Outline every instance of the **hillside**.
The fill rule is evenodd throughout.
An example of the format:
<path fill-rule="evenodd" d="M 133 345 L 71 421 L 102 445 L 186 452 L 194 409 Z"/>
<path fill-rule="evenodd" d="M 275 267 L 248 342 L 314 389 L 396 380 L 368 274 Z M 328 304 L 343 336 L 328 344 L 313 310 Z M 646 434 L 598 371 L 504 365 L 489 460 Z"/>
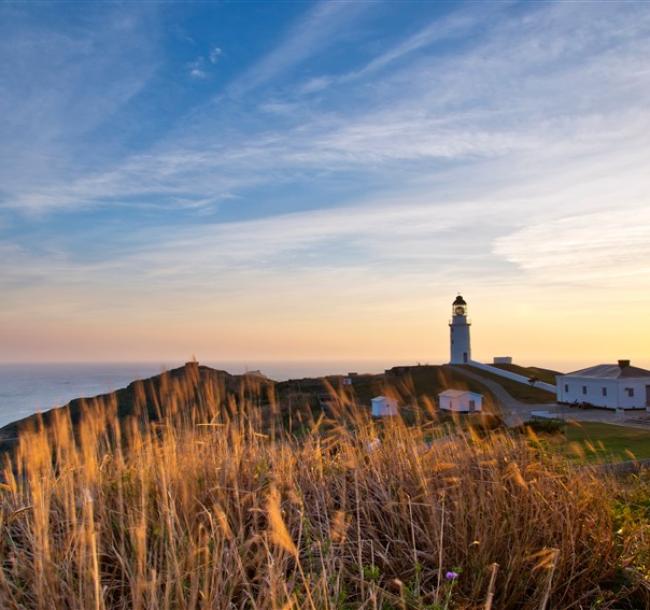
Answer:
<path fill-rule="evenodd" d="M 489 407 L 493 406 L 492 396 L 488 388 L 484 385 L 459 375 L 450 365 L 413 365 L 411 366 L 396 366 L 379 375 L 364 375 L 351 378 L 352 384 L 348 389 L 358 404 L 369 404 L 372 397 L 385 394 L 396 396 L 402 406 L 406 406 L 424 401 L 435 403 L 440 392 L 449 388 L 468 389 L 485 394 Z"/>
<path fill-rule="evenodd" d="M 628 610 L 649 607 L 647 548 L 647 483 L 635 478 L 625 485 L 588 469 L 571 467 L 561 455 L 547 452 L 534 436 L 475 430 L 432 428 L 426 406 L 413 407 L 416 424 L 406 426 L 400 417 L 380 423 L 371 420 L 367 406 L 341 400 L 335 421 L 323 410 L 314 418 L 309 410 L 301 411 L 305 432 L 298 437 L 280 426 L 282 409 L 268 393 L 279 384 L 257 378 L 238 378 L 194 364 L 128 387 L 115 398 L 73 405 L 77 422 L 72 425 L 72 409 L 57 409 L 45 417 L 50 429 L 30 431 L 26 421 L 14 454 L 6 457 L 0 489 L 0 607 L 28 609 L 63 608 L 78 610 L 249 608 L 256 610 L 378 609 L 443 610 L 493 607 L 502 610 L 593 608 Z M 445 366 L 389 371 L 387 376 L 414 393 L 436 390 L 448 381 Z M 286 382 L 277 393 L 321 389 L 337 379 Z M 380 376 L 359 380 L 358 392 L 374 391 Z M 150 418 L 134 427 L 138 416 Z"/>
<path fill-rule="evenodd" d="M 531 378 L 536 378 L 540 381 L 554 385 L 556 384 L 556 375 L 562 375 L 561 372 L 549 369 L 538 367 L 525 367 L 515 364 L 493 364 L 492 366 Z"/>
<path fill-rule="evenodd" d="M 191 417 L 189 405 L 193 408 L 208 396 L 221 403 L 234 395 L 249 397 L 256 396 L 257 401 L 275 386 L 273 381 L 263 379 L 232 375 L 227 372 L 200 365 L 194 361 L 183 366 L 143 380 L 135 380 L 126 387 L 113 392 L 92 397 L 77 398 L 62 406 L 15 421 L 0 428 L 0 451 L 13 447 L 21 431 L 33 430 L 42 422 L 45 428 L 50 428 L 64 417 L 76 429 L 84 418 L 98 411 L 114 414 L 119 421 L 126 421 L 132 418 L 147 422 L 156 422 L 187 406 L 187 415 Z M 168 400 L 173 395 L 175 400 Z"/>
<path fill-rule="evenodd" d="M 294 433 L 304 430 L 304 423 L 324 413 L 328 415 L 340 404 L 353 404 L 368 410 L 371 398 L 380 394 L 398 396 L 405 419 L 412 422 L 412 415 L 420 404 L 434 405 L 439 392 L 450 387 L 471 389 L 485 394 L 487 412 L 494 412 L 490 391 L 479 383 L 466 380 L 449 366 L 419 366 L 395 367 L 383 374 L 363 374 L 352 377 L 352 385 L 344 385 L 342 376 L 295 379 L 279 382 L 257 375 L 235 375 L 191 362 L 183 366 L 149 378 L 132 382 L 127 387 L 108 394 L 76 399 L 63 406 L 13 422 L 0 429 L 0 452 L 13 447 L 21 431 L 37 428 L 41 421 L 47 430 L 62 418 L 69 419 L 73 427 L 78 428 L 83 419 L 95 411 L 115 415 L 119 422 L 154 423 L 170 415 L 182 415 L 191 419 L 196 406 L 208 403 L 221 409 L 236 400 L 249 400 L 259 408 L 266 427 L 280 426 Z M 172 395 L 176 397 L 171 403 L 166 399 Z"/>
<path fill-rule="evenodd" d="M 503 387 L 512 397 L 522 402 L 530 404 L 538 404 L 553 403 L 557 400 L 555 394 L 534 386 L 517 382 L 487 371 L 466 365 L 457 365 L 455 366 L 466 368 L 474 374 L 497 383 Z M 504 369 L 530 377 L 533 371 L 546 371 L 545 376 L 548 379 L 551 372 L 544 369 L 518 367 L 515 365 L 501 365 L 499 368 L 511 367 Z M 537 376 L 541 381 L 541 377 Z"/>

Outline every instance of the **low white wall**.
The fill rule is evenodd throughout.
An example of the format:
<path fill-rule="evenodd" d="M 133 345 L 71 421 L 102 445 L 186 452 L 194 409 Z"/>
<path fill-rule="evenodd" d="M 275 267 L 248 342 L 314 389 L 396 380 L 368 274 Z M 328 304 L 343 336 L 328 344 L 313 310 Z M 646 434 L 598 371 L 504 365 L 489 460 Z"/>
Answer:
<path fill-rule="evenodd" d="M 515 373 L 492 366 L 477 362 L 472 360 L 468 364 L 473 367 L 523 384 L 530 386 L 529 378 Z M 538 380 L 533 386 L 556 394 L 556 386 Z"/>

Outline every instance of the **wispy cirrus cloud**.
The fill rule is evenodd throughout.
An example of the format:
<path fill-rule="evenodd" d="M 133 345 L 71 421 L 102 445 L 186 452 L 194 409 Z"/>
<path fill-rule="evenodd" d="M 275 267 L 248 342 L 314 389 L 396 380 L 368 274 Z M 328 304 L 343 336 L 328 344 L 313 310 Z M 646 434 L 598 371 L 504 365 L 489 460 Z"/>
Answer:
<path fill-rule="evenodd" d="M 486 29 L 493 18 L 513 4 L 511 2 L 465 6 L 429 23 L 411 35 L 377 55 L 361 67 L 339 75 L 324 75 L 313 77 L 303 84 L 299 89 L 301 93 L 311 93 L 318 92 L 332 85 L 339 85 L 366 78 L 418 52 L 444 42 L 463 40 L 472 36 L 479 37 Z"/>
<path fill-rule="evenodd" d="M 610 288 L 628 286 L 631 280 L 645 282 L 650 274 L 650 210 L 646 205 L 561 218 L 540 224 L 528 226 L 495 240 L 494 249 L 495 254 L 515 264 L 529 274 L 534 281 L 568 286 L 585 285 L 595 285 Z"/>
<path fill-rule="evenodd" d="M 281 120 L 270 126 L 253 114 L 233 132 L 228 123 L 239 111 L 237 105 L 220 102 L 217 118 L 208 107 L 144 153 L 115 162 L 110 170 L 91 172 L 41 192 L 33 188 L 14 196 L 14 205 L 52 208 L 125 198 L 158 197 L 161 204 L 192 201 L 219 201 L 236 191 L 260 184 L 287 181 L 308 172 L 357 171 L 372 190 L 369 174 L 393 175 L 395 180 L 411 180 L 415 171 L 419 180 L 436 179 L 446 164 L 511 158 L 511 168 L 521 158 L 543 158 L 550 150 L 561 167 L 569 157 L 585 154 L 610 154 L 612 143 L 645 146 L 643 126 L 649 120 L 645 102 L 650 92 L 650 83 L 641 58 L 650 50 L 644 33 L 650 29 L 645 15 L 614 13 L 611 21 L 598 20 L 575 23 L 576 8 L 552 5 L 521 16 L 500 16 L 475 44 L 465 44 L 459 52 L 440 56 L 427 54 L 425 42 L 435 40 L 441 31 L 453 36 L 481 22 L 480 14 L 453 16 L 429 25 L 424 30 L 380 55 L 382 66 L 389 67 L 393 58 L 419 52 L 410 65 L 389 72 L 365 89 L 339 83 L 324 100 L 310 101 L 276 97 L 259 105 L 265 110 L 282 107 Z M 348 4 L 317 5 L 270 55 L 281 59 L 263 60 L 230 86 L 237 88 L 241 82 L 262 84 L 268 75 L 286 70 L 332 41 L 323 34 L 347 17 Z M 227 141 L 218 135 L 225 127 L 230 132 Z M 597 10 L 609 15 L 607 7 Z M 432 163 L 423 168 L 413 164 Z"/>
<path fill-rule="evenodd" d="M 37 77 L 46 84 L 44 98 L 18 86 L 4 101 L 11 106 L 22 93 L 26 104 L 1 128 L 27 139 L 13 151 L 2 151 L 9 162 L 2 170 L 1 211 L 13 219 L 30 212 L 50 221 L 89 220 L 81 232 L 47 234 L 37 243 L 4 227 L 0 244 L 0 281 L 13 287 L 4 308 L 27 302 L 38 314 L 58 288 L 57 312 L 100 311 L 113 315 L 127 307 L 140 308 L 153 295 L 169 309 L 222 307 L 233 321 L 239 309 L 259 317 L 269 302 L 307 317 L 309 306 L 387 311 L 423 301 L 422 286 L 453 292 L 463 286 L 551 296 L 579 285 L 600 294 L 646 275 L 650 136 L 650 76 L 645 59 L 650 53 L 650 12 L 644 4 L 628 4 L 623 12 L 613 4 L 553 3 L 460 8 L 386 40 L 371 40 L 368 8 L 365 3 L 319 3 L 305 10 L 264 53 L 222 85 L 212 78 L 193 83 L 182 77 L 188 89 L 206 89 L 206 97 L 173 118 L 170 128 L 138 147 L 106 146 L 95 134 L 130 129 L 110 120 L 146 90 L 160 58 L 155 41 L 136 18 L 131 25 L 144 39 L 108 51 L 104 66 L 114 77 L 103 101 L 101 88 L 87 76 L 97 65 L 96 53 L 122 36 L 120 28 L 71 39 L 58 31 L 43 47 L 36 32 L 27 32 L 38 53 L 54 47 L 50 68 L 63 75 L 60 92 L 46 74 Z M 225 71 L 236 53 L 214 36 L 202 48 L 200 71 Z M 319 69 L 336 45 L 353 53 L 361 43 L 369 43 L 350 62 Z M 148 61 L 117 72 L 127 53 L 138 51 L 140 44 Z M 11 51 L 24 69 L 37 57 L 29 45 Z M 186 76 L 195 47 L 172 72 Z M 214 39 L 228 49 L 228 63 L 215 53 Z M 35 116 L 44 124 L 42 133 L 30 122 Z M 254 295 L 268 294 L 263 306 Z"/>
<path fill-rule="evenodd" d="M 113 158 L 113 148 L 119 146 L 113 134 L 103 139 L 96 137 L 108 121 L 144 90 L 157 69 L 156 40 L 142 31 L 156 22 L 149 7 L 141 7 L 127 15 L 106 7 L 76 25 L 55 29 L 41 23 L 33 24 L 23 13 L 27 7 L 13 8 L 5 5 L 0 11 L 5 15 L 8 10 L 14 18 L 0 21 L 0 139 L 2 146 L 0 153 L 0 196 L 6 205 L 23 193 L 42 189 L 51 192 L 84 174 L 95 171 L 99 163 Z"/>
<path fill-rule="evenodd" d="M 308 10 L 306 15 L 293 25 L 278 45 L 231 83 L 228 90 L 231 95 L 239 96 L 284 74 L 292 68 L 333 46 L 342 29 L 350 27 L 356 19 L 369 9 L 370 5 L 360 2 L 331 2 L 321 0 Z"/>

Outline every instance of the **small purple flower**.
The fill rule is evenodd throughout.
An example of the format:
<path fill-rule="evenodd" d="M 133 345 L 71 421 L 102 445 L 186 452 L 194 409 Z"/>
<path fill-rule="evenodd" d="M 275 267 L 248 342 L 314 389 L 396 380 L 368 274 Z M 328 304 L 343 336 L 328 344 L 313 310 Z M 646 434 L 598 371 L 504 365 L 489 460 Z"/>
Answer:
<path fill-rule="evenodd" d="M 457 572 L 453 571 L 447 571 L 445 575 L 446 580 L 451 581 L 452 581 L 456 580 L 459 576 L 459 574 Z"/>

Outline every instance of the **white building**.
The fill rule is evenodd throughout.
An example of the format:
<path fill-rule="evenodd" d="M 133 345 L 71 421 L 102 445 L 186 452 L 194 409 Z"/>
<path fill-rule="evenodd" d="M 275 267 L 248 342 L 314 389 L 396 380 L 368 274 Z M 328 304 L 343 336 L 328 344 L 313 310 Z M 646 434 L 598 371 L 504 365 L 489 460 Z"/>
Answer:
<path fill-rule="evenodd" d="M 470 335 L 470 323 L 467 317 L 467 304 L 461 295 L 458 295 L 452 305 L 452 318 L 450 324 L 450 364 L 468 364 L 471 360 Z"/>
<path fill-rule="evenodd" d="M 371 399 L 372 411 L 372 416 L 377 417 L 394 416 L 398 415 L 398 407 L 396 399 L 383 396 L 378 396 Z"/>
<path fill-rule="evenodd" d="M 557 401 L 563 403 L 586 403 L 599 407 L 618 409 L 637 409 L 650 408 L 650 371 L 636 367 L 630 366 L 630 360 L 619 360 L 617 364 L 604 364 L 598 365 L 563 375 L 557 377 Z"/>
<path fill-rule="evenodd" d="M 243 377 L 244 376 L 265 380 L 269 378 L 263 373 L 259 370 L 248 370 L 243 373 Z"/>
<path fill-rule="evenodd" d="M 493 359 L 493 364 L 498 365 L 498 364 L 502 364 L 511 365 L 513 360 L 511 356 L 495 356 Z"/>
<path fill-rule="evenodd" d="M 465 412 L 470 413 L 482 411 L 482 403 L 483 397 L 481 394 L 465 390 L 448 389 L 438 394 L 439 406 L 441 410 L 457 412 Z"/>

